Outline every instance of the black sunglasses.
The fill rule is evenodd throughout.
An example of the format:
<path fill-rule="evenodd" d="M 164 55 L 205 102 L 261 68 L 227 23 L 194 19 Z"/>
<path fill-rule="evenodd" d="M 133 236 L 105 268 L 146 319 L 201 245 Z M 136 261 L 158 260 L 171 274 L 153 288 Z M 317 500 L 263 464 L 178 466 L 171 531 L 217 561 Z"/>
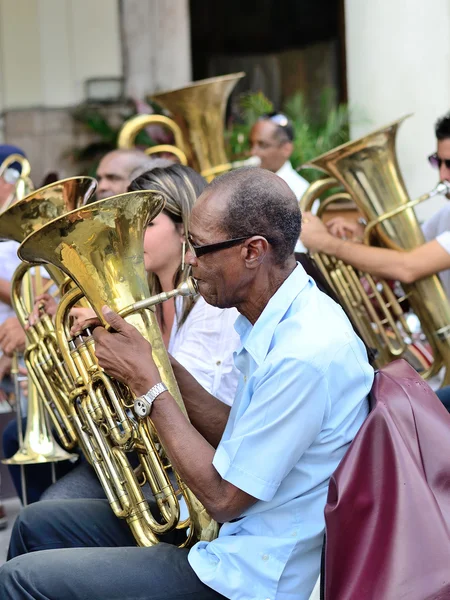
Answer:
<path fill-rule="evenodd" d="M 240 237 L 227 240 L 211 244 L 202 245 L 198 245 L 194 244 L 190 235 L 187 236 L 188 245 L 194 255 L 198 258 L 206 254 L 231 247 L 237 245 L 255 235 L 260 235 L 258 234 L 251 234 L 244 237 Z M 273 243 L 268 237 L 263 236 L 269 243 Z"/>
<path fill-rule="evenodd" d="M 429 162 L 433 168 L 441 169 L 440 168 L 443 162 L 448 170 L 449 168 L 450 170 L 450 159 L 441 159 L 436 152 L 428 157 Z"/>

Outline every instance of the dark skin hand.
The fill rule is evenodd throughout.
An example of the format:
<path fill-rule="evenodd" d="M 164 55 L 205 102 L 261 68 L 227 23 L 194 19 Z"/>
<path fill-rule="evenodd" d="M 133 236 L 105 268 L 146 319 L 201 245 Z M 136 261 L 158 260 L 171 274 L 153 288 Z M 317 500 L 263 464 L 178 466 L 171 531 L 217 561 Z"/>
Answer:
<path fill-rule="evenodd" d="M 24 352 L 26 341 L 26 335 L 17 318 L 18 317 L 9 317 L 0 327 L 0 347 L 4 354 L 11 356 L 15 351 Z"/>
<path fill-rule="evenodd" d="M 207 403 L 203 418 L 198 401 L 191 400 L 196 387 L 189 376 L 180 368 L 176 368 L 181 375 L 180 386 L 188 413 L 193 416 L 196 427 L 188 421 L 169 392 L 165 392 L 159 395 L 153 404 L 151 417 L 160 438 L 175 468 L 183 480 L 202 503 L 212 518 L 219 522 L 226 522 L 238 517 L 257 500 L 222 478 L 212 464 L 216 446 L 223 432 L 228 418 L 229 409 L 209 394 L 202 397 Z M 108 308 L 104 306 L 102 314 L 115 333 L 108 332 L 102 327 L 97 327 L 93 333 L 96 346 L 96 353 L 100 366 L 111 376 L 128 385 L 136 396 L 144 394 L 162 379 L 152 357 L 152 348 L 136 329 Z M 210 429 L 208 439 L 199 432 Z"/>

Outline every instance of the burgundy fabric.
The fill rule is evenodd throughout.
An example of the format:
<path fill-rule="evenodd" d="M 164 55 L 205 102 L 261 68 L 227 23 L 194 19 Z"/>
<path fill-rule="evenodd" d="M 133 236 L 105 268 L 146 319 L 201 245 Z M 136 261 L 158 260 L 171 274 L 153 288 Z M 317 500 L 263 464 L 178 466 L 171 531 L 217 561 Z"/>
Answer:
<path fill-rule="evenodd" d="M 372 410 L 331 479 L 325 512 L 326 524 L 326 541 L 324 571 L 325 600 L 437 600 L 450 599 L 450 416 L 437 397 L 411 366 L 403 360 L 398 360 L 383 368 L 376 374 L 372 392 Z"/>

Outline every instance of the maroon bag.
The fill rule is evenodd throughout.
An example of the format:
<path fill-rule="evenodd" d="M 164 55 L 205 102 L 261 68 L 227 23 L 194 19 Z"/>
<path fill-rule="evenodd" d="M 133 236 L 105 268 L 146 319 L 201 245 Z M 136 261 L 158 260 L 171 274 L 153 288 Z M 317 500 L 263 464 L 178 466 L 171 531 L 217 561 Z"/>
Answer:
<path fill-rule="evenodd" d="M 403 360 L 398 360 L 381 369 L 376 375 L 371 394 L 372 410 L 331 479 L 325 511 L 326 529 L 322 586 L 325 600 L 450 600 L 450 416 L 437 397 L 411 366 Z"/>

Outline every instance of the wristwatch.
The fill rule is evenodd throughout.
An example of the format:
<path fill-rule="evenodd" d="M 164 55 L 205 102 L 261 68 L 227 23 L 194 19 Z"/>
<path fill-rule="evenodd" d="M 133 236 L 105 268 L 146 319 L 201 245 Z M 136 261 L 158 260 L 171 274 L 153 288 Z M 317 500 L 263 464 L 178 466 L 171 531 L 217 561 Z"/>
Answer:
<path fill-rule="evenodd" d="M 142 419 L 149 416 L 151 411 L 152 405 L 155 399 L 162 393 L 169 390 L 163 382 L 159 382 L 151 388 L 148 392 L 141 396 L 135 399 L 134 404 L 134 410 L 138 417 Z"/>

